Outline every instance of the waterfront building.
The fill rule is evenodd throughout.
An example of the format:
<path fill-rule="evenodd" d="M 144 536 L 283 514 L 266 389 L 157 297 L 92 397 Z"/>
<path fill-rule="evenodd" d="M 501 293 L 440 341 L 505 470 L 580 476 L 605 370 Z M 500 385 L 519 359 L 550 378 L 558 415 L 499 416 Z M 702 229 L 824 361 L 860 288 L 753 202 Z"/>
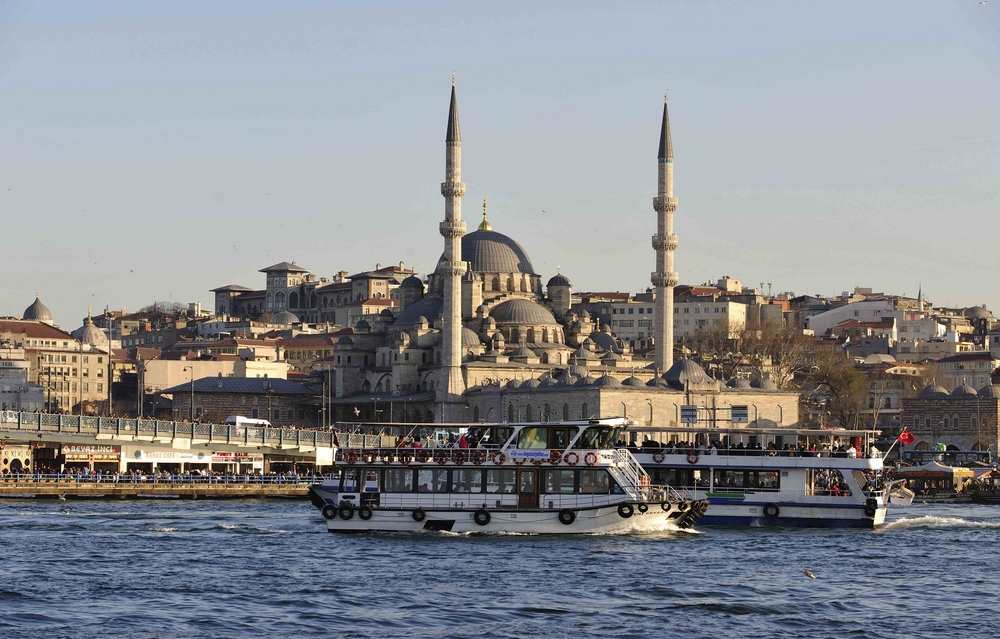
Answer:
<path fill-rule="evenodd" d="M 950 392 L 944 386 L 933 384 L 924 387 L 916 397 L 902 399 L 903 408 L 901 419 L 902 426 L 911 431 L 916 438 L 915 442 L 906 448 L 921 450 L 931 450 L 936 443 L 943 443 L 951 450 L 1000 450 L 1000 433 L 998 429 L 998 414 L 1000 410 L 1000 386 L 988 383 L 978 390 L 967 384 L 960 385 Z"/>
<path fill-rule="evenodd" d="M 213 423 L 224 423 L 228 416 L 242 416 L 257 419 L 266 419 L 274 426 L 314 427 L 317 423 L 317 404 L 314 391 L 305 385 L 287 380 L 267 377 L 241 378 L 216 376 L 197 379 L 192 382 L 163 389 L 163 393 L 173 396 L 173 420 L 195 420 Z"/>

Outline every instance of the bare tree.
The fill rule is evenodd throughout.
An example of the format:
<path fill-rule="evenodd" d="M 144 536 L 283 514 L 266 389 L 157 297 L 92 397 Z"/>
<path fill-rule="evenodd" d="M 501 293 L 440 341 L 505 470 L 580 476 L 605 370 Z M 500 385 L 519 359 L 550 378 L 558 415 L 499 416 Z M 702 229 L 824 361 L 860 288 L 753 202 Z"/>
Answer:
<path fill-rule="evenodd" d="M 868 385 L 864 373 L 856 368 L 852 360 L 844 359 L 839 361 L 825 361 L 813 370 L 810 377 L 817 386 L 819 392 L 825 395 L 827 413 L 840 425 L 846 428 L 858 428 L 860 424 L 860 417 L 866 406 L 868 395 Z"/>

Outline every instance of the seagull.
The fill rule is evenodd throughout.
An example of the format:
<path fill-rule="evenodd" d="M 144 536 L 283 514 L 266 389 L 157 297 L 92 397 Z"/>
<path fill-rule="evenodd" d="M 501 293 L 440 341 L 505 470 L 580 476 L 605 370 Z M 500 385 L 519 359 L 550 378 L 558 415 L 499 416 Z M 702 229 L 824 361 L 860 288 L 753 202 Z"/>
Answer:
<path fill-rule="evenodd" d="M 66 496 L 64 492 L 63 494 L 56 495 L 60 501 L 66 501 Z"/>
<path fill-rule="evenodd" d="M 68 514 L 71 512 L 70 510 L 66 508 L 62 508 L 61 510 L 60 508 L 60 512 L 64 514 Z"/>
<path fill-rule="evenodd" d="M 987 4 L 987 0 L 982 0 L 978 3 L 981 5 L 985 5 Z"/>
<path fill-rule="evenodd" d="M 807 569 L 802 572 L 806 575 L 806 576 L 812 579 L 816 579 L 816 575 L 809 570 Z"/>

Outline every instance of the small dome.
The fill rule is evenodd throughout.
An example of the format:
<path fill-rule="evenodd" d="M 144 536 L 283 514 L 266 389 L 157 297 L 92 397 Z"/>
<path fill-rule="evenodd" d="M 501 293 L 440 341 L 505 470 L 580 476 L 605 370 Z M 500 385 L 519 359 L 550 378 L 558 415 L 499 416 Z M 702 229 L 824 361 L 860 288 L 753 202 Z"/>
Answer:
<path fill-rule="evenodd" d="M 443 303 L 442 298 L 426 297 L 407 306 L 397 317 L 394 325 L 404 326 L 416 324 L 421 316 L 425 317 L 439 317 Z"/>
<path fill-rule="evenodd" d="M 369 322 L 364 319 L 360 319 L 355 326 L 358 331 L 366 331 L 370 330 L 371 326 Z"/>
<path fill-rule="evenodd" d="M 528 389 L 535 389 L 541 387 L 541 382 L 536 379 L 531 379 L 524 382 L 521 386 L 521 388 Z"/>
<path fill-rule="evenodd" d="M 500 324 L 533 325 L 555 325 L 557 322 L 550 311 L 537 303 L 526 299 L 512 299 L 498 305 L 490 311 L 490 315 Z"/>
<path fill-rule="evenodd" d="M 972 387 L 966 384 L 962 384 L 956 388 L 950 393 L 950 397 L 955 398 L 974 397 L 978 395 L 977 391 Z"/>
<path fill-rule="evenodd" d="M 83 328 L 73 332 L 73 336 L 81 342 L 93 346 L 100 348 L 106 348 L 108 344 L 108 338 L 103 331 L 99 329 L 94 325 L 91 317 L 88 312 L 88 317 Z"/>
<path fill-rule="evenodd" d="M 582 320 L 589 320 L 591 316 L 589 312 L 585 309 L 582 309 L 579 314 L 579 318 Z"/>
<path fill-rule="evenodd" d="M 657 377 L 652 379 L 648 382 L 646 384 L 647 387 L 653 387 L 663 389 L 669 389 L 672 387 L 661 377 Z"/>
<path fill-rule="evenodd" d="M 380 317 L 391 318 L 393 317 L 393 313 L 390 309 L 386 308 L 381 311 L 379 315 Z"/>
<path fill-rule="evenodd" d="M 752 388 L 750 383 L 748 380 L 740 378 L 732 378 L 725 383 L 727 387 L 739 390 L 747 390 Z"/>
<path fill-rule="evenodd" d="M 941 399 L 949 396 L 948 391 L 940 385 L 932 384 L 924 387 L 918 394 L 918 399 Z"/>
<path fill-rule="evenodd" d="M 548 280 L 547 287 L 571 287 L 571 282 L 565 277 L 560 273 Z"/>
<path fill-rule="evenodd" d="M 559 383 L 555 379 L 551 377 L 545 378 L 544 374 L 540 380 L 540 388 L 545 388 L 557 385 Z"/>
<path fill-rule="evenodd" d="M 760 390 L 769 391 L 777 391 L 778 389 L 774 382 L 770 379 L 758 377 L 750 382 L 751 388 L 755 388 Z"/>
<path fill-rule="evenodd" d="M 674 363 L 668 371 L 662 376 L 669 386 L 679 390 L 684 390 L 688 384 L 699 384 L 712 381 L 701 367 L 696 363 L 688 359 L 680 359 Z"/>
<path fill-rule="evenodd" d="M 621 349 L 614 338 L 609 332 L 602 331 L 593 331 L 587 339 L 595 344 L 600 348 L 605 351 L 616 353 L 621 353 Z"/>
<path fill-rule="evenodd" d="M 422 281 L 416 275 L 411 275 L 403 280 L 400 285 L 401 287 L 414 288 L 418 288 L 423 289 L 424 286 Z"/>
<path fill-rule="evenodd" d="M 480 346 L 481 344 L 479 336 L 472 330 L 463 326 L 461 334 L 462 347 L 465 348 Z"/>
<path fill-rule="evenodd" d="M 462 280 L 467 282 L 471 282 L 482 281 L 478 274 L 470 270 L 463 275 Z"/>
<path fill-rule="evenodd" d="M 635 387 L 644 387 L 645 383 L 640 379 L 634 376 L 630 376 L 621 382 L 622 386 Z"/>
<path fill-rule="evenodd" d="M 598 360 L 597 356 L 593 353 L 582 346 L 576 350 L 571 357 L 573 358 L 585 360 Z"/>
<path fill-rule="evenodd" d="M 897 360 L 892 355 L 879 353 L 874 353 L 869 355 L 864 359 L 863 363 L 867 365 L 874 365 L 884 363 L 895 363 Z"/>
<path fill-rule="evenodd" d="M 1000 399 L 1000 385 L 988 385 L 978 390 L 978 396 L 985 398 L 992 399 Z"/>
<path fill-rule="evenodd" d="M 294 314 L 288 311 L 281 311 L 271 316 L 270 324 L 289 325 L 299 323 L 300 319 Z"/>
<path fill-rule="evenodd" d="M 622 384 L 619 380 L 611 376 L 607 375 L 603 375 L 592 384 L 596 387 L 609 388 L 621 388 Z"/>
<path fill-rule="evenodd" d="M 338 343 L 337 341 L 338 346 L 350 347 L 354 345 L 354 340 L 351 338 L 346 336 L 339 338 Z"/>
<path fill-rule="evenodd" d="M 510 357 L 515 358 L 533 358 L 537 357 L 536 353 L 530 349 L 524 346 L 520 346 L 514 350 Z"/>
<path fill-rule="evenodd" d="M 508 381 L 506 385 L 505 386 L 506 389 L 517 389 L 521 387 L 521 383 L 517 380 L 511 379 L 513 380 Z"/>
<path fill-rule="evenodd" d="M 973 306 L 965 310 L 965 316 L 969 319 L 988 319 L 992 318 L 992 313 L 983 306 Z"/>
<path fill-rule="evenodd" d="M 623 359 L 621 355 L 613 352 L 607 352 L 602 356 L 601 361 L 620 361 Z"/>
<path fill-rule="evenodd" d="M 415 322 L 416 325 L 429 325 L 430 323 L 426 316 L 420 315 L 422 316 L 418 316 Z"/>
<path fill-rule="evenodd" d="M 566 374 L 570 374 L 578 377 L 582 377 L 588 375 L 589 371 L 587 367 L 578 365 L 570 365 L 566 370 Z"/>
<path fill-rule="evenodd" d="M 566 374 L 559 380 L 559 385 L 564 386 L 572 386 L 576 384 L 581 378 L 575 375 L 571 374 Z"/>
<path fill-rule="evenodd" d="M 22 319 L 44 322 L 52 322 L 53 320 L 51 313 L 47 306 L 42 303 L 36 293 L 36 300 L 28 307 L 27 307 L 22 315 Z"/>
<path fill-rule="evenodd" d="M 598 379 L 592 376 L 588 375 L 587 376 L 579 378 L 573 386 L 586 386 L 593 385 Z"/>

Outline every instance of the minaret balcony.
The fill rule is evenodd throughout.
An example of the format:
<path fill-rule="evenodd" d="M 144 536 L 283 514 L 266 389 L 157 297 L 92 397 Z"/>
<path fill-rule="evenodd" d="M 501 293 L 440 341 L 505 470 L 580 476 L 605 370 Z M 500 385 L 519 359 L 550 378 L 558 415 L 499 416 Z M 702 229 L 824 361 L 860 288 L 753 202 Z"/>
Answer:
<path fill-rule="evenodd" d="M 651 282 L 656 288 L 665 287 L 675 287 L 679 282 L 679 275 L 675 272 L 653 272 L 651 275 Z"/>
<path fill-rule="evenodd" d="M 676 211 L 678 203 L 677 197 L 653 197 L 653 207 L 655 211 L 672 213 Z"/>
<path fill-rule="evenodd" d="M 679 239 L 677 235 L 672 234 L 665 236 L 656 235 L 652 236 L 652 246 L 656 251 L 665 250 L 672 251 L 677 249 L 679 245 Z"/>
<path fill-rule="evenodd" d="M 441 192 L 444 197 L 461 197 L 465 194 L 466 186 L 463 182 L 453 182 L 449 181 L 441 184 Z"/>
<path fill-rule="evenodd" d="M 466 274 L 466 262 L 462 261 L 441 261 L 438 265 L 435 271 L 436 274 L 447 276 L 460 276 Z"/>
<path fill-rule="evenodd" d="M 466 222 L 462 220 L 445 220 L 439 224 L 439 229 L 440 233 L 443 237 L 450 238 L 461 237 L 465 235 L 466 231 Z"/>

